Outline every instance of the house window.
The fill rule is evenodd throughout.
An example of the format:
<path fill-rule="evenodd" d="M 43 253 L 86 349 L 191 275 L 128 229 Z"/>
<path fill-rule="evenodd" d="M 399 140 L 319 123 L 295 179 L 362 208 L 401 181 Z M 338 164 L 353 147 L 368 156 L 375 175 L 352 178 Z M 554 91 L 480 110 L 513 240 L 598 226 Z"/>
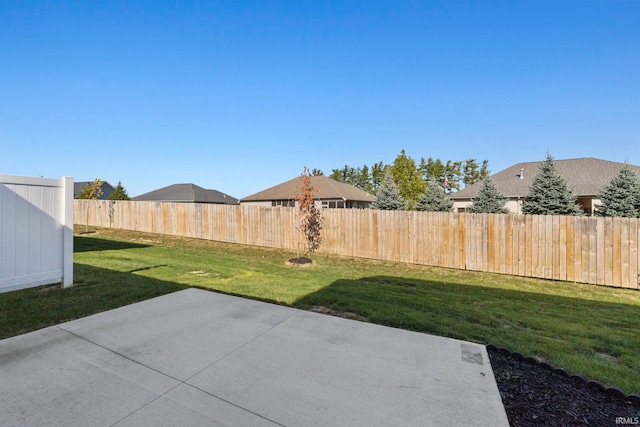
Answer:
<path fill-rule="evenodd" d="M 342 200 L 332 200 L 328 201 L 322 201 L 322 208 L 345 208 L 345 202 Z"/>
<path fill-rule="evenodd" d="M 295 201 L 293 200 L 273 200 L 272 202 L 272 206 L 291 207 L 295 207 Z"/>

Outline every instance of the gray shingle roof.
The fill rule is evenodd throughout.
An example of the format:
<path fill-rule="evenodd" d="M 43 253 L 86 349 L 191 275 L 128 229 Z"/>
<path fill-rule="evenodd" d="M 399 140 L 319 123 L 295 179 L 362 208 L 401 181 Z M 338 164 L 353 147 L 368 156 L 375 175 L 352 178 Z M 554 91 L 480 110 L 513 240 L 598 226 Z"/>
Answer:
<path fill-rule="evenodd" d="M 575 196 L 596 196 L 619 172 L 624 165 L 623 163 L 615 162 L 593 158 L 580 158 L 578 159 L 554 160 L 558 171 L 567 181 L 569 187 L 573 192 Z M 535 177 L 539 173 L 541 161 L 520 163 L 516 164 L 491 176 L 492 180 L 498 189 L 506 198 L 526 197 Z M 448 196 L 453 200 L 474 198 L 483 185 L 481 181 Z M 640 173 L 640 167 L 631 165 L 634 169 Z M 523 179 L 520 178 L 520 169 L 523 169 Z"/>
<path fill-rule="evenodd" d="M 206 189 L 193 184 L 176 184 L 158 189 L 132 198 L 133 201 L 156 201 L 179 202 L 203 203 L 226 204 L 239 204 L 238 199 L 218 191 Z"/>
<path fill-rule="evenodd" d="M 340 182 L 326 176 L 311 176 L 311 186 L 315 188 L 321 188 L 317 194 L 316 199 L 322 200 L 335 199 L 340 199 L 352 201 L 371 202 L 375 200 L 374 196 L 352 185 Z M 253 201 L 288 200 L 294 199 L 295 194 L 298 193 L 299 178 L 296 178 L 241 199 L 242 202 Z"/>
<path fill-rule="evenodd" d="M 97 199 L 102 200 L 106 200 L 111 194 L 114 190 L 114 187 L 104 180 L 101 187 L 103 192 L 103 194 Z M 77 199 L 80 193 L 86 188 L 87 184 L 93 184 L 93 181 L 89 182 L 85 182 L 79 181 L 81 182 L 74 182 L 74 199 Z"/>

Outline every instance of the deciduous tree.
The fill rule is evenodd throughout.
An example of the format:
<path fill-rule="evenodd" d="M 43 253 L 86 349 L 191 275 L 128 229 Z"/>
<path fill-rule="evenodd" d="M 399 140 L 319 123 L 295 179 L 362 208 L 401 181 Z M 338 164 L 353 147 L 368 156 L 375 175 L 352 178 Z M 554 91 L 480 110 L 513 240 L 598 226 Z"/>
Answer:
<path fill-rule="evenodd" d="M 295 197 L 298 221 L 298 228 L 306 240 L 303 245 L 306 255 L 317 250 L 322 242 L 322 238 L 321 233 L 323 220 L 321 210 L 316 206 L 315 197 L 320 188 L 315 188 L 311 185 L 310 172 L 306 166 L 299 178 L 298 187 L 298 191 Z"/>
<path fill-rule="evenodd" d="M 94 204 L 97 209 L 97 200 L 101 197 L 103 193 L 102 188 L 103 181 L 97 177 L 92 183 L 88 183 L 82 191 L 78 196 L 79 199 L 83 199 L 90 200 L 86 207 L 85 232 L 88 232 L 88 226 L 90 210 L 90 205 Z"/>
<path fill-rule="evenodd" d="M 420 196 L 425 193 L 427 185 L 417 168 L 415 161 L 402 150 L 400 154 L 396 158 L 390 170 L 394 180 L 397 185 L 400 196 L 407 202 L 410 209 L 414 208 L 417 201 Z"/>

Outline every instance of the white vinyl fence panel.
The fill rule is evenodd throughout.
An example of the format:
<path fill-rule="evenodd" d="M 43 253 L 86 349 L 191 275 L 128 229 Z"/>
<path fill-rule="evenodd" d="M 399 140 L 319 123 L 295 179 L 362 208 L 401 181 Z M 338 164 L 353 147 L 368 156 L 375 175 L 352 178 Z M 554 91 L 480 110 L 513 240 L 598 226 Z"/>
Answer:
<path fill-rule="evenodd" d="M 37 178 L 0 175 L 0 292 L 4 292 L 47 284 L 62 282 L 64 288 L 73 284 L 73 179 L 68 177 L 57 179 Z"/>

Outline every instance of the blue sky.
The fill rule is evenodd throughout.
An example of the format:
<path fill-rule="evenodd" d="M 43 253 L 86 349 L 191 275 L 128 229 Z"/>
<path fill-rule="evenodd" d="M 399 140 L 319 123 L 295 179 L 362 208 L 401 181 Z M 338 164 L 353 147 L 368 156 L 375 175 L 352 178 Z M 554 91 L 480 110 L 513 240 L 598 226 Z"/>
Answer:
<path fill-rule="evenodd" d="M 493 173 L 518 162 L 542 160 L 548 150 L 556 159 L 594 157 L 640 165 L 640 2 L 636 1 L 321 1 L 23 1 L 3 0 L 0 6 L 0 174 L 55 177 L 72 176 L 79 182 L 99 177 L 115 185 L 120 180 L 132 197 L 173 183 L 193 183 L 241 198 L 299 175 L 304 166 L 322 169 L 327 175 L 335 168 L 393 161 L 403 148 L 414 160 L 431 157 L 444 160 L 487 159 Z"/>

